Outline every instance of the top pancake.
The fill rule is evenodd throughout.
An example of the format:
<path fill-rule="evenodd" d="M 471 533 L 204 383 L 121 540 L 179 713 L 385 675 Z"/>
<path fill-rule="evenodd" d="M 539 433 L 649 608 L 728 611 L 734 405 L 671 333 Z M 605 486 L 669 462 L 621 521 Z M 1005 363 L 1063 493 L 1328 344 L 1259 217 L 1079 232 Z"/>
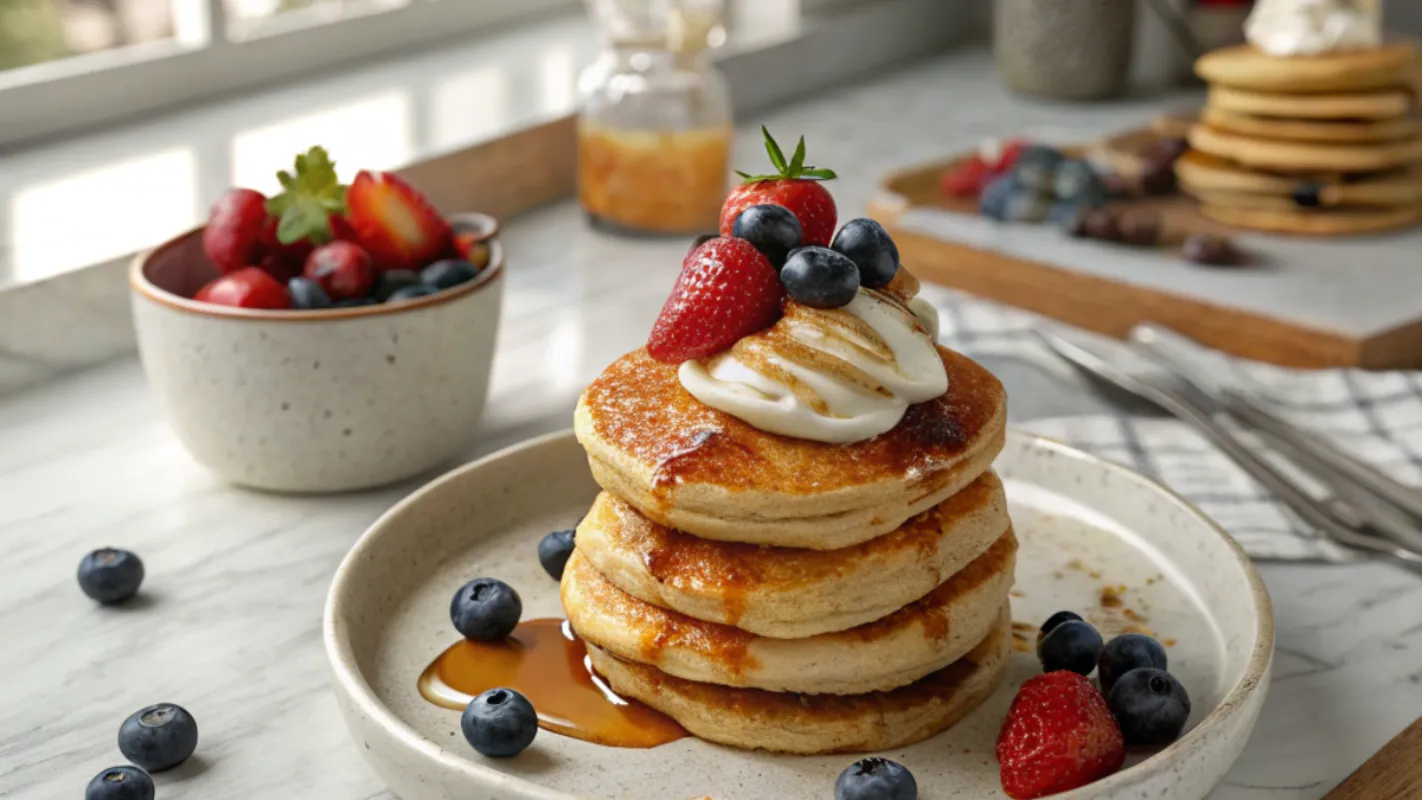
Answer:
<path fill-rule="evenodd" d="M 815 549 L 834 549 L 855 545 L 893 530 L 909 518 L 939 503 L 984 474 L 1003 445 L 1007 402 L 1001 383 L 985 369 L 961 354 L 939 347 L 950 385 L 944 396 L 910 407 L 901 422 L 888 433 L 860 442 L 836 445 L 766 433 L 698 401 L 681 387 L 675 365 L 660 363 L 640 349 L 614 362 L 584 391 L 575 415 L 576 436 L 588 452 L 594 476 L 603 487 L 657 522 L 703 538 Z"/>
<path fill-rule="evenodd" d="M 1273 56 L 1246 44 L 1218 49 L 1205 54 L 1196 61 L 1195 70 L 1198 76 L 1208 83 L 1266 92 L 1303 93 L 1360 91 L 1392 87 L 1411 88 L 1419 56 L 1414 45 L 1407 41 L 1395 41 L 1378 48 L 1298 57 Z"/>

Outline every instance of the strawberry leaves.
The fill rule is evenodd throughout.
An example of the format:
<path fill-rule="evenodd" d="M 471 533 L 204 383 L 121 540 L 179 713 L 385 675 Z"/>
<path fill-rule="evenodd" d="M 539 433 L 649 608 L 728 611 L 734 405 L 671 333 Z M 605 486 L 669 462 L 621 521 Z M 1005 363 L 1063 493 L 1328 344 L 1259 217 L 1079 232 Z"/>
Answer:
<path fill-rule="evenodd" d="M 746 184 L 771 180 L 829 180 L 837 177 L 833 170 L 805 165 L 805 139 L 801 136 L 792 157 L 787 161 L 783 151 L 766 127 L 762 125 L 762 131 L 765 141 L 766 152 L 772 165 L 777 171 L 773 174 L 753 175 L 740 171 L 736 171 Z"/>
<path fill-rule="evenodd" d="M 315 145 L 307 153 L 296 155 L 294 172 L 280 171 L 277 175 L 283 189 L 281 193 L 268 199 L 266 206 L 267 214 L 278 218 L 277 237 L 282 244 L 291 244 L 306 239 L 317 245 L 331 241 L 334 237 L 330 222 L 331 214 L 344 214 L 346 210 L 346 187 L 339 183 L 333 162 L 324 148 Z"/>

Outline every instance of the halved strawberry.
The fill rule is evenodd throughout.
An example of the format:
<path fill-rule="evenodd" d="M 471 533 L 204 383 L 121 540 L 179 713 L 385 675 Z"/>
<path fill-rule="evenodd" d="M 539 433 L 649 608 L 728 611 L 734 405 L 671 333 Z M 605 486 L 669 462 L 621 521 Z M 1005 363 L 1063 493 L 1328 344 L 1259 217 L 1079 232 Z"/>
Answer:
<path fill-rule="evenodd" d="M 793 155 L 788 162 L 778 144 L 766 129 L 762 127 L 767 152 L 778 173 L 755 176 L 737 172 L 746 182 L 732 189 L 724 203 L 718 228 L 723 238 L 732 236 L 736 220 L 745 209 L 758 204 L 771 204 L 785 207 L 796 216 L 801 226 L 801 246 L 828 246 L 833 236 L 837 220 L 837 211 L 833 198 L 819 181 L 836 178 L 834 171 L 804 165 L 805 143 L 802 136 Z"/>
<path fill-rule="evenodd" d="M 746 240 L 732 238 L 714 238 L 689 253 L 684 260 L 682 270 L 650 334 L 647 345 L 648 354 L 659 361 L 675 363 L 709 356 L 728 348 L 742 337 L 770 326 L 779 318 L 784 291 L 775 269 L 764 255 Z"/>
<path fill-rule="evenodd" d="M 347 193 L 347 218 L 354 232 L 356 242 L 373 256 L 378 270 L 401 269 L 418 270 L 451 250 L 452 232 L 450 225 L 418 191 L 392 173 L 362 171 L 356 176 Z"/>

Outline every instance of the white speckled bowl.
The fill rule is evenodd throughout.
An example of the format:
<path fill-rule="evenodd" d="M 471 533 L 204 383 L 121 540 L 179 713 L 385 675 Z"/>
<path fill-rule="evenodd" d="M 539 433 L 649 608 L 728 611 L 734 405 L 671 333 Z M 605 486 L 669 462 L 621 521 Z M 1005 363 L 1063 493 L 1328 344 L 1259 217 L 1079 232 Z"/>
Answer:
<path fill-rule="evenodd" d="M 136 259 L 131 270 L 132 304 L 140 353 L 148 381 L 166 418 L 197 462 L 236 484 L 287 492 L 332 492 L 374 487 L 414 476 L 450 461 L 473 442 L 486 397 L 503 292 L 504 256 L 498 240 L 491 240 L 492 261 L 474 281 L 437 294 L 402 303 L 315 311 L 268 311 L 217 306 L 188 299 L 217 272 L 202 253 L 200 229 L 185 234 Z"/>
<path fill-rule="evenodd" d="M 686 800 L 690 798 L 823 800 L 852 756 L 797 757 L 741 752 L 688 738 L 647 751 L 603 747 L 541 731 L 530 750 L 515 759 L 492 761 L 474 754 L 459 734 L 458 713 L 428 704 L 416 690 L 417 677 L 457 636 L 447 619 L 449 598 L 462 582 L 479 575 L 496 576 L 514 585 L 524 598 L 525 618 L 561 616 L 556 585 L 538 566 L 535 546 L 546 532 L 575 525 L 597 493 L 582 451 L 570 434 L 556 434 L 504 451 L 442 477 L 391 509 L 357 542 L 336 573 L 325 612 L 324 637 L 338 701 L 360 753 L 403 800 L 511 799 L 530 800 Z M 1098 783 L 1054 797 L 1072 800 L 1087 798 L 1203 798 L 1244 748 L 1264 700 L 1273 650 L 1273 621 L 1268 595 L 1246 556 L 1230 537 L 1183 500 L 1139 475 L 1047 439 L 1013 432 L 996 466 L 1006 480 L 1014 524 L 1021 543 L 1013 602 L 1015 619 L 1034 626 L 1056 609 L 1076 608 L 1110 636 L 1134 624 L 1146 625 L 1168 642 L 1170 667 L 1192 694 L 1193 712 L 1186 735 L 1158 753 L 1131 755 L 1126 769 Z M 1039 670 L 1025 637 L 1002 688 L 958 726 L 925 742 L 883 754 L 909 766 L 925 799 L 1002 797 L 992 748 L 1015 687 Z M 1102 602 L 1104 589 L 1121 584 L 1121 607 Z"/>

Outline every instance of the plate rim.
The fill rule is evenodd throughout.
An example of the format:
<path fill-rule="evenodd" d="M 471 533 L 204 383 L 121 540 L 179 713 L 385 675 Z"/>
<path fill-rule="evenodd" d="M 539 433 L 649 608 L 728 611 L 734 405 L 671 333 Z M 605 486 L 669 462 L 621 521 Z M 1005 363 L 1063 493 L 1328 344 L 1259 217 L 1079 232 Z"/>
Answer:
<path fill-rule="evenodd" d="M 571 427 L 524 440 L 455 468 L 427 482 L 390 507 L 366 528 L 347 552 L 332 576 L 323 610 L 322 629 L 323 648 L 335 693 L 343 694 L 360 712 L 411 752 L 433 760 L 437 765 L 476 778 L 491 788 L 516 791 L 530 800 L 582 800 L 579 796 L 559 791 L 481 764 L 455 757 L 451 752 L 419 734 L 376 696 L 372 687 L 361 675 L 339 606 L 354 565 L 389 521 L 445 484 L 496 461 L 575 437 Z M 1205 736 L 1266 685 L 1275 648 L 1275 622 L 1271 598 L 1261 576 L 1242 547 L 1226 530 L 1184 497 L 1153 478 L 1050 437 L 1009 426 L 1008 437 L 1114 473 L 1146 490 L 1158 493 L 1205 526 L 1219 538 L 1241 568 L 1255 604 L 1255 643 L 1242 676 L 1204 718 L 1184 736 L 1142 761 L 1094 783 L 1055 796 L 1067 800 L 1092 796 L 1119 788 L 1146 774 L 1154 773 L 1177 754 Z"/>

